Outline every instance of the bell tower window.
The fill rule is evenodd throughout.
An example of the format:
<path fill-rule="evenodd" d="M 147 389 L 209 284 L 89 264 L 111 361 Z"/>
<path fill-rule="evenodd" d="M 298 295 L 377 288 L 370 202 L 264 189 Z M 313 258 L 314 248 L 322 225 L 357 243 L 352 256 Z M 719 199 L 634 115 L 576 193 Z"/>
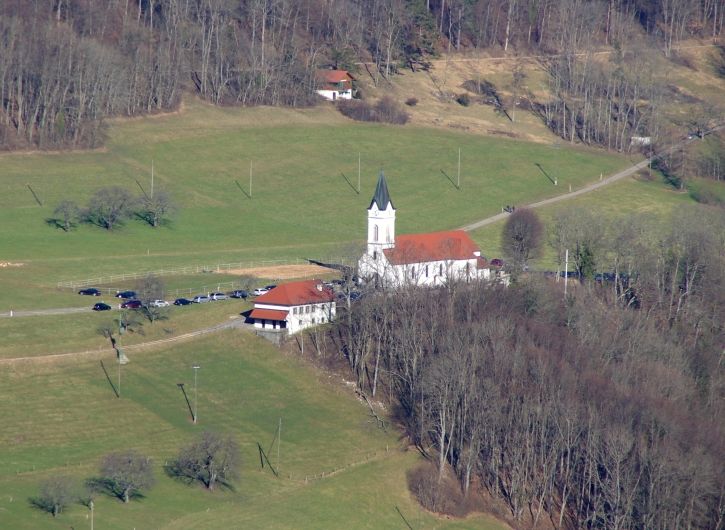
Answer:
<path fill-rule="evenodd" d="M 378 225 L 375 225 L 374 228 L 374 241 L 377 242 L 379 241 L 379 230 Z"/>

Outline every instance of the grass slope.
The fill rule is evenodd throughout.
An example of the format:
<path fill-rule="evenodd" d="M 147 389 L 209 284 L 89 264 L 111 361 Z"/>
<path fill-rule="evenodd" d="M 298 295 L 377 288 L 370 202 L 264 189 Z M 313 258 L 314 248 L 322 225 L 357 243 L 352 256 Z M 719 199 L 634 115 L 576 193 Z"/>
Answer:
<path fill-rule="evenodd" d="M 100 456 L 115 450 L 134 448 L 154 459 L 157 485 L 129 505 L 101 495 L 96 502 L 95 523 L 102 528 L 400 528 L 402 523 L 395 506 L 416 522 L 416 528 L 447 528 L 449 524 L 421 511 L 406 491 L 404 472 L 419 460 L 414 452 L 402 452 L 395 431 L 383 432 L 371 422 L 366 408 L 355 400 L 351 392 L 298 359 L 282 356 L 276 349 L 244 332 L 224 333 L 157 352 L 135 354 L 122 371 L 122 398 L 117 400 L 97 361 L 27 366 L 0 372 L 0 413 L 5 420 L 0 439 L 0 526 L 13 529 L 87 527 L 88 510 L 79 504 L 70 507 L 56 519 L 29 506 L 28 498 L 36 495 L 39 482 L 50 476 L 63 473 L 79 480 L 95 475 Z M 161 465 L 203 428 L 232 434 L 242 446 L 243 473 L 234 490 L 221 490 L 211 494 L 195 486 L 185 486 L 164 476 Z M 269 449 L 280 417 L 283 421 L 279 469 L 283 478 L 275 479 L 268 470 L 260 470 L 256 442 Z M 198 387 L 199 424 L 194 426 L 177 383 L 185 382 L 191 391 L 192 363 L 200 363 Z M 505 527 L 484 515 L 466 520 L 468 528 L 496 529 Z M 342 468 L 337 474 L 306 483 L 303 477 Z M 113 359 L 107 359 L 113 381 L 116 375 Z M 269 456 L 276 463 L 276 449 Z"/>
<path fill-rule="evenodd" d="M 348 122 L 327 110 L 220 109 L 189 100 L 183 113 L 144 119 L 123 121 L 112 125 L 106 150 L 55 154 L 11 154 L 0 156 L 0 173 L 5 191 L 0 200 L 0 261 L 24 262 L 22 267 L 0 269 L 0 309 L 38 306 L 37 295 L 24 293 L 22 285 L 44 290 L 49 303 L 63 301 L 51 290 L 57 280 L 88 277 L 104 273 L 145 270 L 165 266 L 276 257 L 303 257 L 339 254 L 350 242 L 364 239 L 365 214 L 379 169 L 384 168 L 398 212 L 398 233 L 405 233 L 452 228 L 500 211 L 502 205 L 523 203 L 555 194 L 564 186 L 577 187 L 629 165 L 627 158 L 582 148 L 564 148 L 420 127 L 402 127 Z M 97 188 L 116 184 L 140 193 L 139 185 L 148 189 L 151 159 L 155 167 L 155 187 L 171 191 L 182 208 L 169 226 L 154 230 L 134 219 L 112 234 L 88 225 L 66 234 L 44 224 L 58 201 L 71 198 L 83 203 Z M 461 190 L 455 188 L 458 148 L 462 150 Z M 362 157 L 361 194 L 356 193 L 358 151 Z M 249 160 L 255 161 L 251 200 L 249 196 Z M 534 163 L 560 180 L 556 189 Z M 39 207 L 29 188 L 36 193 L 44 205 Z"/>
<path fill-rule="evenodd" d="M 659 219 L 665 219 L 676 209 L 688 206 L 696 207 L 696 203 L 687 193 L 674 190 L 656 177 L 657 180 L 648 181 L 628 178 L 588 194 L 540 208 L 535 210 L 544 225 L 546 231 L 552 228 L 553 220 L 557 212 L 572 209 L 580 209 L 596 212 L 604 222 L 609 223 L 624 219 L 631 214 L 637 213 Z M 505 221 L 501 221 L 481 228 L 471 233 L 474 240 L 483 248 L 492 249 L 494 254 L 501 252 L 501 234 Z M 534 262 L 534 267 L 556 269 L 555 255 L 547 243 L 545 232 L 542 257 Z"/>

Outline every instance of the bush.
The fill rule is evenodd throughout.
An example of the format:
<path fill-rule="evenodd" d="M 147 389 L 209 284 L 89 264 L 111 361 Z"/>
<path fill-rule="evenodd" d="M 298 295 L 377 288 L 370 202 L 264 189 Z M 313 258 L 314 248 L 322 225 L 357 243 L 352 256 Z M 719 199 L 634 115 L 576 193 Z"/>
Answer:
<path fill-rule="evenodd" d="M 374 105 L 361 101 L 350 100 L 342 101 L 338 104 L 338 108 L 342 114 L 356 121 L 377 122 L 400 124 L 405 124 L 409 118 L 408 114 L 389 96 L 385 96 Z"/>
<path fill-rule="evenodd" d="M 457 481 L 449 476 L 445 476 L 438 482 L 438 472 L 436 466 L 430 463 L 426 463 L 409 471 L 407 475 L 408 485 L 411 492 L 425 509 L 430 511 L 459 517 L 464 516 L 472 509 L 468 501 L 464 498 L 459 485 Z"/>
<path fill-rule="evenodd" d="M 456 101 L 461 105 L 466 107 L 470 105 L 471 101 L 471 100 L 470 96 L 466 93 L 461 93 L 463 94 L 459 94 L 456 98 Z"/>
<path fill-rule="evenodd" d="M 409 97 L 405 102 L 406 105 L 412 107 L 417 105 L 418 101 L 418 99 L 414 97 Z"/>
<path fill-rule="evenodd" d="M 38 497 L 29 499 L 32 505 L 57 517 L 59 513 L 75 499 L 76 495 L 73 479 L 65 476 L 56 476 L 47 480 L 40 485 L 40 493 Z"/>

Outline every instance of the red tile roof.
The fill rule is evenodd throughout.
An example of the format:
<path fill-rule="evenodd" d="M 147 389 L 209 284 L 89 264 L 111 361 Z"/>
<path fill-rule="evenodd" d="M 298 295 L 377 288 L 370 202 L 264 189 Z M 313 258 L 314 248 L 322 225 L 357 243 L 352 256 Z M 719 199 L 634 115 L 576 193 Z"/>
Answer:
<path fill-rule="evenodd" d="M 396 236 L 395 247 L 383 251 L 389 262 L 394 265 L 410 264 L 437 261 L 476 259 L 474 252 L 480 251 L 478 247 L 470 238 L 467 233 L 461 230 Z"/>
<path fill-rule="evenodd" d="M 261 309 L 253 309 L 249 315 L 249 318 L 264 320 L 284 321 L 288 315 L 288 311 L 279 310 Z"/>
<path fill-rule="evenodd" d="M 292 282 L 279 285 L 265 294 L 260 296 L 255 300 L 255 304 L 271 304 L 287 306 L 295 306 L 308 304 L 330 302 L 335 298 L 332 290 L 324 287 L 319 280 L 307 280 L 305 281 Z"/>
<path fill-rule="evenodd" d="M 330 70 L 322 69 L 317 71 L 317 76 L 320 81 L 326 83 L 336 84 L 343 81 L 350 81 L 355 79 L 350 73 L 344 70 Z"/>

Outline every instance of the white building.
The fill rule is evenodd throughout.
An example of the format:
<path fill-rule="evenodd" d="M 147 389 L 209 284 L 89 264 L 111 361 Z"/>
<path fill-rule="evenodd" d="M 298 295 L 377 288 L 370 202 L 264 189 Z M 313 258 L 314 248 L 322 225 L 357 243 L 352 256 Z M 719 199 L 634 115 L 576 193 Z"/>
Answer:
<path fill-rule="evenodd" d="M 364 281 L 391 287 L 400 287 L 408 285 L 425 285 L 432 286 L 443 285 L 450 279 L 466 281 L 480 279 L 488 280 L 497 279 L 506 280 L 499 268 L 491 266 L 482 256 L 479 248 L 464 231 L 458 230 L 395 236 L 395 209 L 389 194 L 385 177 L 381 171 L 368 212 L 368 239 L 366 252 L 359 260 L 359 276 Z"/>
<path fill-rule="evenodd" d="M 336 311 L 333 291 L 325 287 L 320 280 L 308 280 L 281 284 L 255 299 L 254 307 L 248 318 L 253 321 L 256 328 L 272 330 L 287 330 L 289 334 L 293 334 L 308 327 L 334 320 Z"/>
<path fill-rule="evenodd" d="M 331 101 L 335 101 L 339 99 L 346 99 L 348 100 L 353 98 L 353 82 L 355 79 L 350 73 L 344 70 L 317 70 L 318 89 L 316 91 L 318 94 Z"/>

